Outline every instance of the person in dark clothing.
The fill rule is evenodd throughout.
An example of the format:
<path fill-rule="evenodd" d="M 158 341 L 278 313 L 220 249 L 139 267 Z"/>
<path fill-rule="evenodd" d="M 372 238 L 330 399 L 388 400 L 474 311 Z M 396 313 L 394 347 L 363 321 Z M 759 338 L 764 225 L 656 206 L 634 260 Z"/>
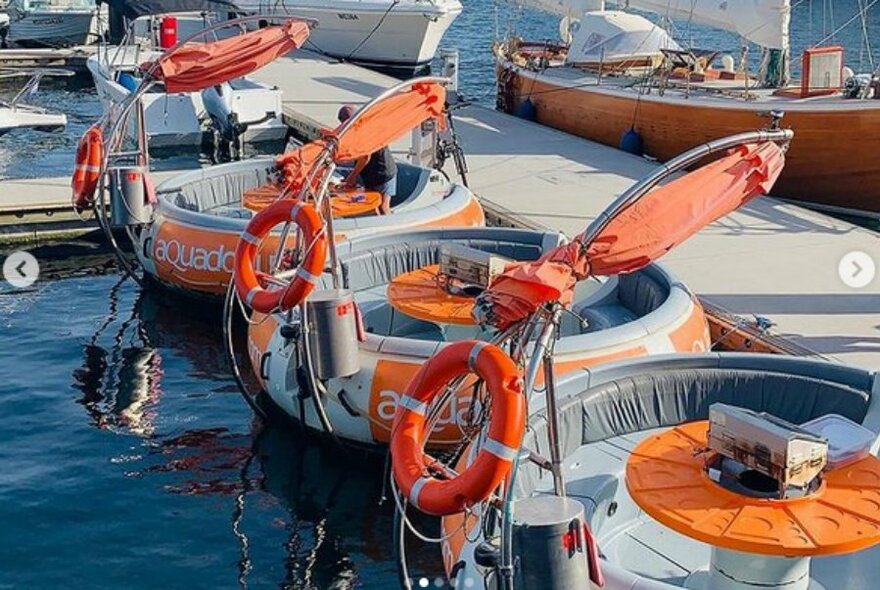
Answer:
<path fill-rule="evenodd" d="M 380 213 L 384 215 L 391 214 L 391 200 L 396 196 L 397 186 L 397 166 L 390 149 L 386 146 L 370 155 L 360 159 L 356 162 L 353 170 L 345 180 L 345 186 L 354 187 L 359 179 L 365 188 L 379 192 L 382 196 L 382 201 L 380 207 Z M 339 110 L 338 118 L 341 123 L 347 120 L 356 112 L 356 106 L 346 105 Z"/>

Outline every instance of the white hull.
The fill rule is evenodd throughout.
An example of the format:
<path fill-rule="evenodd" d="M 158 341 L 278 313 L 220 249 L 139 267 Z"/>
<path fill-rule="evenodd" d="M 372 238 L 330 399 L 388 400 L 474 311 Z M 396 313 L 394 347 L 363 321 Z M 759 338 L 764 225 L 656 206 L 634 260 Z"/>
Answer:
<path fill-rule="evenodd" d="M 249 14 L 263 14 L 273 16 L 298 16 L 317 20 L 318 24 L 304 47 L 335 57 L 363 64 L 416 69 L 427 65 L 434 56 L 445 32 L 462 10 L 459 0 L 403 0 L 395 5 L 385 1 L 346 1 L 318 2 L 306 0 L 295 0 L 282 3 L 263 0 L 245 0 L 237 4 Z"/>
<path fill-rule="evenodd" d="M 210 131 L 210 123 L 200 92 L 168 94 L 159 91 L 146 93 L 143 98 L 147 136 L 150 148 L 156 148 L 201 145 Z M 245 79 L 232 82 L 234 110 L 242 121 L 255 121 L 264 118 L 267 113 L 275 113 L 275 117 L 263 122 L 249 126 L 244 135 L 245 142 L 273 141 L 285 139 L 287 129 L 282 120 L 282 92 L 277 89 Z M 87 66 L 94 80 L 97 92 L 106 112 L 112 105 L 121 103 L 129 94 L 129 90 L 114 79 L 117 70 L 131 71 L 135 63 L 141 63 L 153 58 L 153 52 L 127 48 L 116 57 L 116 47 L 107 47 L 88 59 Z M 107 65 L 108 59 L 121 65 L 112 68 Z M 128 130 L 129 136 L 134 137 L 135 131 L 133 123 Z"/>
<path fill-rule="evenodd" d="M 8 42 L 19 45 L 36 46 L 61 47 L 81 45 L 97 42 L 103 32 L 98 10 L 57 10 L 35 11 L 10 19 L 8 35 Z"/>
<path fill-rule="evenodd" d="M 63 128 L 67 122 L 66 116 L 62 113 L 51 113 L 38 108 L 22 105 L 11 107 L 4 105 L 0 105 L 0 136 L 15 129 L 26 128 L 34 128 L 49 131 Z"/>

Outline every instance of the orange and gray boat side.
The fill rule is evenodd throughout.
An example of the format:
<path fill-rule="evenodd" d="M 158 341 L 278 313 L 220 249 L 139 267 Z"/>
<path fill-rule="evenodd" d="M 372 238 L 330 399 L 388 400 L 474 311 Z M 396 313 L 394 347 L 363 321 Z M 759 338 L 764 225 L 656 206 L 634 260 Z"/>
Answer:
<path fill-rule="evenodd" d="M 217 295 L 224 293 L 231 275 L 236 245 L 252 214 L 241 205 L 241 196 L 248 190 L 261 186 L 269 180 L 274 158 L 256 158 L 249 160 L 183 173 L 161 184 L 157 189 L 157 200 L 152 221 L 141 233 L 135 251 L 147 274 L 164 285 L 190 292 Z M 402 201 L 395 204 L 391 215 L 348 218 L 336 220 L 334 226 L 338 239 L 345 240 L 359 235 L 428 227 L 477 227 L 485 224 L 483 211 L 475 196 L 465 187 L 452 183 L 437 171 L 399 163 L 398 191 Z M 269 265 L 276 248 L 279 234 L 273 234 L 263 245 L 263 263 Z"/>
<path fill-rule="evenodd" d="M 671 355 L 626 360 L 569 374 L 557 384 L 559 437 L 564 442 L 565 481 L 571 498 L 585 505 L 585 518 L 603 553 L 600 562 L 607 590 L 674 590 L 684 587 L 670 574 L 661 580 L 639 568 L 625 567 L 614 541 L 639 529 L 633 525 L 645 512 L 630 496 L 625 468 L 621 470 L 637 443 L 665 429 L 708 418 L 709 407 L 716 402 L 729 403 L 778 416 L 795 424 L 830 413 L 845 416 L 876 433 L 880 427 L 880 376 L 875 372 L 822 360 L 770 354 L 710 353 L 690 355 Z M 452 588 L 478 588 L 493 571 L 477 561 L 477 547 L 490 540 L 485 533 L 483 505 L 475 505 L 471 511 L 441 518 L 442 561 Z M 552 493 L 552 478 L 530 461 L 520 464 L 512 501 Z M 546 448 L 548 421 L 543 404 L 530 415 L 522 448 L 539 451 Z M 461 474 L 475 459 L 478 444 L 465 449 L 455 469 Z M 699 515 L 702 506 L 687 507 L 689 517 L 702 524 L 710 519 Z M 755 540 L 768 533 L 761 519 L 758 532 L 742 534 L 742 539 Z M 683 536 L 678 555 L 693 548 Z M 670 544 L 669 530 L 653 529 Z M 691 571 L 700 571 L 703 563 L 691 561 Z M 666 471 L 667 494 L 674 487 Z M 764 501 L 783 507 L 788 500 Z M 751 514 L 745 507 L 732 512 Z M 847 527 L 835 526 L 827 530 L 838 531 Z M 629 559 L 629 564 L 638 563 L 638 557 Z M 772 585 L 777 589 L 795 584 Z M 809 501 L 809 495 L 794 501 Z M 732 527 L 719 527 L 720 532 Z"/>
<path fill-rule="evenodd" d="M 326 386 L 329 396 L 325 407 L 337 436 L 351 442 L 372 445 L 387 443 L 397 405 L 410 380 L 421 365 L 447 343 L 466 338 L 490 339 L 491 334 L 473 327 L 468 334 L 441 329 L 432 324 L 416 320 L 400 322 L 400 313 L 391 309 L 386 298 L 387 285 L 395 276 L 438 262 L 441 245 L 456 243 L 489 250 L 509 258 L 533 259 L 560 242 L 561 234 L 497 228 L 432 230 L 355 239 L 341 246 L 338 255 L 347 288 L 353 290 L 364 320 L 367 338 L 359 346 L 360 371 L 349 377 L 328 380 Z M 689 290 L 663 267 L 655 264 L 637 273 L 597 281 L 594 289 L 573 303 L 576 312 L 590 324 L 585 328 L 575 316 L 566 317 L 555 350 L 559 374 L 615 360 L 663 353 L 708 351 L 709 335 L 703 308 Z M 251 327 L 248 347 L 251 363 L 273 402 L 289 415 L 316 430 L 323 428 L 310 404 L 298 404 L 299 384 L 291 377 L 295 363 L 294 343 L 282 336 L 280 328 L 286 320 L 281 315 L 257 318 Z M 465 386 L 443 411 L 430 443 L 434 445 L 458 444 L 462 426 L 471 408 L 472 390 Z"/>

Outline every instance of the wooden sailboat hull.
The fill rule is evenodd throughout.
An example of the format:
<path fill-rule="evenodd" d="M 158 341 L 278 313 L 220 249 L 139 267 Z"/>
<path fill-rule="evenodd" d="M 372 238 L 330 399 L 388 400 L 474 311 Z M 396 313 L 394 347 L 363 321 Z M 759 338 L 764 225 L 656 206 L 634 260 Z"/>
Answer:
<path fill-rule="evenodd" d="M 678 97 L 659 97 L 656 93 L 639 97 L 637 92 L 612 86 L 576 84 L 559 77 L 520 68 L 498 60 L 499 92 L 506 109 L 512 112 L 529 97 L 534 102 L 536 121 L 551 127 L 617 148 L 624 133 L 634 127 L 642 136 L 646 155 L 665 161 L 706 141 L 764 126 L 769 120 L 765 113 L 772 109 L 785 110 L 783 125 L 795 131 L 784 172 L 774 188 L 774 195 L 841 211 L 867 213 L 873 216 L 880 214 L 880 100 L 835 100 L 828 108 L 814 100 L 792 100 L 789 106 L 778 101 L 715 100 L 715 104 Z"/>

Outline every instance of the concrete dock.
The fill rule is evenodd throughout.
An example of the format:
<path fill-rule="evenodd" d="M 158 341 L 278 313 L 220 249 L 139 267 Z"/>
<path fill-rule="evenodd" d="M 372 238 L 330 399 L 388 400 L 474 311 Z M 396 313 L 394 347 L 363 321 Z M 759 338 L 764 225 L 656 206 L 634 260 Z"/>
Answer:
<path fill-rule="evenodd" d="M 851 251 L 868 252 L 880 266 L 880 234 L 770 198 L 760 198 L 742 210 L 710 226 L 663 260 L 666 264 L 706 301 L 736 314 L 765 316 L 777 324 L 775 331 L 800 346 L 841 361 L 880 370 L 880 276 L 863 289 L 848 288 L 837 274 L 841 259 Z M 493 219 L 524 226 L 558 229 L 571 236 L 577 233 L 617 196 L 655 167 L 651 162 L 479 106 L 470 106 L 456 112 L 456 127 L 467 151 L 470 184 Z M 301 53 L 295 57 L 279 59 L 253 76 L 283 89 L 286 122 L 304 136 L 312 136 L 322 127 L 335 127 L 337 109 L 343 103 L 362 103 L 398 81 L 392 78 L 348 64 L 333 62 L 322 57 Z M 36 203 L 28 215 L 56 215 L 49 209 L 60 202 L 69 212 L 69 191 L 67 179 L 0 182 L 0 222 L 9 224 L 27 203 Z M 394 147 L 405 152 L 407 140 Z"/>
<path fill-rule="evenodd" d="M 11 68 L 65 68 L 76 72 L 87 73 L 86 63 L 88 58 L 97 51 L 97 47 L 93 45 L 68 48 L 9 49 L 0 49 L 0 69 Z"/>
<path fill-rule="evenodd" d="M 777 324 L 776 332 L 804 347 L 845 362 L 880 370 L 880 276 L 863 289 L 848 288 L 837 273 L 842 256 L 857 250 L 870 254 L 880 266 L 880 234 L 770 198 L 760 198 L 740 211 L 712 225 L 664 259 L 665 263 L 703 299 L 737 314 L 766 316 Z M 490 211 L 528 226 L 558 229 L 571 236 L 582 230 L 608 203 L 654 167 L 651 162 L 477 105 L 456 112 L 456 126 L 468 155 L 470 185 Z M 357 67 L 306 54 L 274 61 L 254 77 L 279 86 L 284 92 L 286 114 L 289 124 L 303 132 L 336 125 L 336 112 L 342 103 L 362 103 L 396 82 L 393 78 Z"/>
<path fill-rule="evenodd" d="M 77 215 L 73 210 L 69 175 L 57 177 L 30 179 L 8 179 L 0 180 L 0 248 L 23 247 L 52 240 L 71 239 L 93 232 L 99 228 L 91 212 L 84 212 L 82 216 Z M 159 183 L 181 171 L 178 170 L 164 170 L 152 173 L 155 182 Z"/>

